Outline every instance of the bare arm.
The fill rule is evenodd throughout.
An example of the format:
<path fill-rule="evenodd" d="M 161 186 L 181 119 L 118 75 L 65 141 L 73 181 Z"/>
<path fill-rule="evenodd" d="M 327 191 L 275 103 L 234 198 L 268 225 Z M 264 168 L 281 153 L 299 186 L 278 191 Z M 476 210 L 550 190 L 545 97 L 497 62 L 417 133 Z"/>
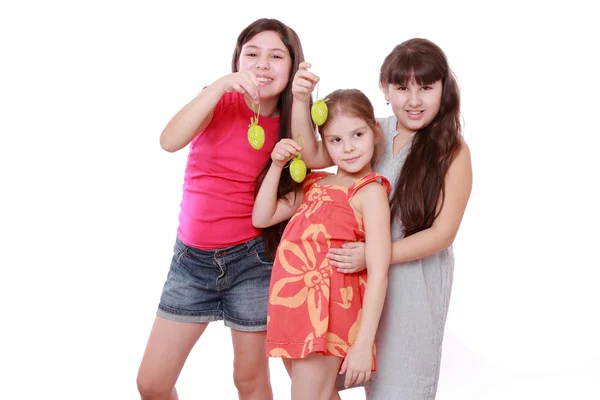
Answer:
<path fill-rule="evenodd" d="M 358 334 L 356 339 L 356 343 L 373 343 L 387 288 L 387 281 L 391 252 L 390 212 L 387 194 L 383 186 L 377 183 L 370 183 L 357 192 L 361 212 L 363 216 L 365 232 L 365 251 L 368 276 L 368 280 L 363 305 L 363 313 Z"/>
<path fill-rule="evenodd" d="M 318 77 L 309 71 L 311 64 L 303 61 L 300 65 L 293 82 L 292 91 L 293 95 L 291 128 L 293 137 L 295 141 L 302 144 L 302 157 L 308 168 L 315 169 L 321 169 L 334 165 L 321 141 L 317 140 L 317 136 L 312 123 L 310 112 L 310 102 L 311 94 L 318 81 Z"/>
<path fill-rule="evenodd" d="M 426 257 L 450 246 L 453 242 L 461 223 L 471 191 L 472 183 L 472 173 L 470 151 L 467 145 L 463 140 L 461 149 L 452 163 L 445 177 L 446 197 L 440 213 L 431 227 L 408 237 L 393 242 L 391 263 L 400 263 L 415 260 Z M 337 267 L 339 272 L 348 273 L 354 273 L 365 268 L 363 244 L 359 243 L 349 243 L 340 249 L 330 249 L 328 256 L 333 266 Z"/>
<path fill-rule="evenodd" d="M 255 200 L 252 216 L 252 222 L 255 227 L 260 228 L 265 228 L 291 218 L 301 204 L 303 197 L 303 193 L 301 190 L 290 194 L 282 199 L 277 199 L 277 192 L 280 178 L 286 162 L 298 153 L 300 147 L 292 139 L 283 139 L 277 143 L 272 153 L 272 163 L 263 181 Z"/>
<path fill-rule="evenodd" d="M 202 91 L 193 99 L 179 111 L 175 115 L 168 123 L 161 134 L 160 139 L 160 144 L 163 149 L 169 152 L 175 152 L 187 146 L 198 134 L 204 130 L 212 120 L 214 108 L 224 93 L 234 91 L 247 94 L 253 99 L 258 99 L 258 86 L 256 78 L 252 72 L 244 71 L 227 75 L 219 79 Z"/>
<path fill-rule="evenodd" d="M 400 263 L 419 259 L 435 253 L 448 247 L 453 243 L 459 228 L 469 199 L 472 187 L 472 171 L 470 151 L 467 145 L 463 140 L 461 149 L 449 168 L 445 178 L 445 199 L 441 211 L 431 227 L 403 239 L 394 242 L 392 252 L 392 263 Z"/>
<path fill-rule="evenodd" d="M 357 209 L 363 216 L 365 231 L 365 246 L 368 277 L 362 308 L 362 315 L 356 339 L 342 367 L 346 374 L 346 384 L 360 383 L 369 380 L 372 362 L 372 349 L 386 294 L 391 251 L 390 212 L 387 194 L 383 186 L 377 183 L 371 183 L 360 189 L 355 197 Z"/>

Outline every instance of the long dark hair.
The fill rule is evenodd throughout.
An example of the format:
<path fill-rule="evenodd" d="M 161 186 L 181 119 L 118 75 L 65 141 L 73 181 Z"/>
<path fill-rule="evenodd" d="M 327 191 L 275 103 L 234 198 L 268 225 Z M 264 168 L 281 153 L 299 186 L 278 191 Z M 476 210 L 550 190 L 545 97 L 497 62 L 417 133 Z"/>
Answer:
<path fill-rule="evenodd" d="M 439 200 L 443 204 L 445 197 L 445 176 L 461 145 L 460 102 L 460 91 L 453 73 L 449 67 L 446 56 L 439 46 L 426 39 L 414 38 L 397 45 L 384 61 L 380 73 L 380 84 L 384 87 L 389 84 L 406 85 L 413 79 L 420 85 L 426 85 L 442 80 L 442 92 L 439 112 L 431 123 L 416 133 L 411 148 L 395 186 L 391 204 L 392 218 L 400 217 L 406 237 L 432 226 L 435 219 L 439 214 L 438 208 Z"/>
<path fill-rule="evenodd" d="M 272 31 L 277 33 L 291 56 L 291 65 L 288 83 L 284 91 L 280 94 L 278 103 L 279 117 L 280 122 L 277 142 L 284 138 L 291 138 L 292 81 L 300 63 L 304 61 L 304 55 L 300 40 L 295 31 L 277 19 L 262 18 L 253 22 L 242 31 L 238 37 L 232 60 L 232 72 L 237 72 L 239 59 L 243 45 L 253 38 L 256 34 L 266 31 Z M 263 234 L 266 254 L 273 259 L 286 222 L 264 229 Z M 290 174 L 283 173 L 281 177 L 278 189 L 278 198 L 282 198 L 289 193 L 297 190 L 301 185 L 292 180 Z M 270 158 L 256 179 L 255 197 L 271 164 Z"/>

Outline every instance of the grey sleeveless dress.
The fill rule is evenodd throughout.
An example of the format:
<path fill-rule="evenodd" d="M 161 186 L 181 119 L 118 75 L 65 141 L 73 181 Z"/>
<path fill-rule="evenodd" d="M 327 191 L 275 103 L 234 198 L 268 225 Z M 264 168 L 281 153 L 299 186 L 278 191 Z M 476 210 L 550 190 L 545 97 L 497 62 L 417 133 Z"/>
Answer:
<path fill-rule="evenodd" d="M 365 387 L 367 400 L 417 400 L 434 399 L 436 394 L 440 366 L 444 329 L 450 297 L 454 266 L 453 248 L 449 248 L 422 259 L 410 262 L 391 265 L 389 271 L 389 283 L 383 311 L 376 337 L 377 355 L 377 370 Z M 393 140 L 396 134 L 397 119 L 394 115 L 384 119 L 378 119 L 382 127 L 385 140 L 385 152 L 374 169 L 389 180 L 393 189 L 397 178 L 410 150 L 410 141 L 394 158 L 393 151 Z M 395 241 L 403 237 L 400 220 L 395 220 L 392 224 L 392 239 Z M 337 383 L 338 388 L 343 387 L 343 377 L 339 376 Z"/>

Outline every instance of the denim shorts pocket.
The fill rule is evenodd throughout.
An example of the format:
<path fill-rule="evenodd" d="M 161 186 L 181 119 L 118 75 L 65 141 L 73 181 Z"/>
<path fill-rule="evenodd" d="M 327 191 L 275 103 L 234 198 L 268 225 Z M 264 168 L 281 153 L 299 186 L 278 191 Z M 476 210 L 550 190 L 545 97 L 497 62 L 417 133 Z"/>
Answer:
<path fill-rule="evenodd" d="M 182 242 L 178 239 L 173 247 L 173 261 L 178 262 L 176 263 L 181 263 L 183 258 L 188 256 L 187 246 Z"/>
<path fill-rule="evenodd" d="M 258 263 L 266 265 L 272 266 L 273 261 L 268 258 L 265 252 L 264 245 L 262 238 L 256 241 L 250 245 L 248 253 L 248 257 L 253 257 Z"/>

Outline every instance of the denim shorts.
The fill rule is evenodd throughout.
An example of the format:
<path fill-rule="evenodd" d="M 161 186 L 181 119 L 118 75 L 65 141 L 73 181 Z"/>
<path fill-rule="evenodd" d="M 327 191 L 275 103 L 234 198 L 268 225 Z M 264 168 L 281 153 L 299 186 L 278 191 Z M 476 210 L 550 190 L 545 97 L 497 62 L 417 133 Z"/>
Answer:
<path fill-rule="evenodd" d="M 252 332 L 266 330 L 268 296 L 272 267 L 272 263 L 265 255 L 263 239 L 259 236 L 244 243 L 218 250 L 202 250 L 190 247 L 177 238 L 174 248 L 174 253 L 166 282 L 163 288 L 157 315 L 167 319 L 182 322 L 207 322 L 223 320 L 225 325 L 233 329 Z"/>

